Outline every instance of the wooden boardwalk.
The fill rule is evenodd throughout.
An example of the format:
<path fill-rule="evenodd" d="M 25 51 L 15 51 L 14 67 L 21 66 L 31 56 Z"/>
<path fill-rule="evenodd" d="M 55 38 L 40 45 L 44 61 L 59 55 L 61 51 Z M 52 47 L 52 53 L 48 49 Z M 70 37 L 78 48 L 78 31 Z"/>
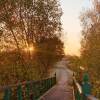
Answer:
<path fill-rule="evenodd" d="M 65 65 L 64 61 L 60 61 L 59 63 L 58 61 L 57 67 L 59 67 L 56 71 L 57 80 L 57 84 L 43 95 L 39 100 L 75 100 L 74 97 L 73 87 L 71 86 L 73 78 L 72 73 L 68 68 L 67 70 L 66 63 Z"/>
<path fill-rule="evenodd" d="M 74 100 L 73 89 L 71 86 L 65 85 L 67 86 L 63 85 L 58 85 L 60 84 L 56 85 L 52 88 L 39 99 L 42 100 Z"/>

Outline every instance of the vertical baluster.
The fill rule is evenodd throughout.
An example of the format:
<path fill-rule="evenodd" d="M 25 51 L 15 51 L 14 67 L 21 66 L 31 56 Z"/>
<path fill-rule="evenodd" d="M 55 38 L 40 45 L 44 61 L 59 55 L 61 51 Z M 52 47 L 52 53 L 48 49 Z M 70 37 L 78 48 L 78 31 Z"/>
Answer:
<path fill-rule="evenodd" d="M 48 79 L 46 79 L 46 92 L 48 88 Z"/>
<path fill-rule="evenodd" d="M 49 78 L 48 85 L 49 83 L 49 88 L 47 89 L 50 89 L 52 84 L 52 78 Z"/>
<path fill-rule="evenodd" d="M 47 80 L 46 79 L 42 81 L 44 81 L 44 91 L 46 91 L 47 85 Z"/>
<path fill-rule="evenodd" d="M 51 86 L 51 78 L 49 78 L 48 81 L 48 90 Z"/>
<path fill-rule="evenodd" d="M 32 82 L 32 96 L 33 100 L 36 100 L 36 96 L 37 94 L 36 91 L 37 93 L 36 88 L 36 82 Z"/>
<path fill-rule="evenodd" d="M 17 99 L 19 100 L 23 100 L 22 90 L 22 86 L 20 85 L 18 85 L 17 90 Z"/>
<path fill-rule="evenodd" d="M 42 82 L 43 90 L 42 90 L 44 94 L 45 90 L 45 80 L 42 80 L 43 84 Z"/>
<path fill-rule="evenodd" d="M 54 78 L 52 76 L 51 81 L 51 88 L 54 84 L 53 80 L 54 82 L 53 78 L 54 80 Z"/>
<path fill-rule="evenodd" d="M 11 100 L 11 88 L 6 88 L 4 92 L 4 95 L 3 100 Z"/>
<path fill-rule="evenodd" d="M 30 82 L 27 82 L 26 85 L 26 94 L 27 100 L 30 100 L 31 89 L 31 85 Z"/>
<path fill-rule="evenodd" d="M 46 79 L 46 92 L 48 88 L 48 79 Z"/>
<path fill-rule="evenodd" d="M 75 96 L 76 100 L 82 100 L 81 94 L 80 94 L 78 90 L 75 90 Z"/>

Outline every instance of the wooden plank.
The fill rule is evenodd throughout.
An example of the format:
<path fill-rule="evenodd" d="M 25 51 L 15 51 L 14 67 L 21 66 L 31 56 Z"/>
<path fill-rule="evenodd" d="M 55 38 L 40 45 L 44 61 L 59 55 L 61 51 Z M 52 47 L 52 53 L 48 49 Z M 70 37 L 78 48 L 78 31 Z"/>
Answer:
<path fill-rule="evenodd" d="M 74 100 L 73 89 L 71 86 L 67 85 L 60 84 L 61 85 L 57 84 L 59 85 L 56 85 L 43 95 L 39 100 Z"/>

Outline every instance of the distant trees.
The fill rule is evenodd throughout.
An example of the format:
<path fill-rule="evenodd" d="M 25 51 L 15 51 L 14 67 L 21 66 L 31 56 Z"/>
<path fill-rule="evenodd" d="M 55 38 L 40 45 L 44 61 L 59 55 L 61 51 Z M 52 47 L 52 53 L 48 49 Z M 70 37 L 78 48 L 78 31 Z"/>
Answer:
<path fill-rule="evenodd" d="M 100 83 L 100 79 L 99 81 L 100 77 L 100 1 L 98 0 L 93 0 L 93 8 L 89 9 L 86 11 L 81 15 L 81 19 L 83 27 L 83 37 L 82 41 L 81 45 L 82 43 L 81 53 L 82 55 L 81 56 L 83 64 L 89 71 L 91 76 L 92 81 L 95 83 L 94 86 L 98 86 L 94 88 L 98 88 L 98 87 Z M 100 89 L 98 89 L 99 91 L 100 94 Z M 94 90 L 95 92 L 95 89 Z"/>
<path fill-rule="evenodd" d="M 66 57 L 68 61 L 68 65 L 70 68 L 72 70 L 77 73 L 78 73 L 80 69 L 81 63 L 80 57 L 73 55 L 66 55 Z"/>
<path fill-rule="evenodd" d="M 25 62 L 31 62 L 34 66 L 33 62 L 37 62 L 38 63 L 36 64 L 40 64 L 40 68 L 42 71 L 45 65 L 45 73 L 48 69 L 48 66 L 52 66 L 53 63 L 59 59 L 62 58 L 63 53 L 64 55 L 63 48 L 63 44 L 60 38 L 61 36 L 61 21 L 60 19 L 62 15 L 62 10 L 61 10 L 59 2 L 56 0 L 0 0 L 0 51 L 2 52 L 7 51 L 7 53 L 15 51 L 16 50 L 16 58 L 19 54 L 22 64 L 22 65 L 26 66 Z M 32 58 L 31 60 L 24 55 L 23 54 L 25 53 L 23 53 L 27 48 L 27 50 L 31 47 L 35 48 L 34 49 L 33 53 L 31 53 Z M 29 52 L 24 52 L 28 55 Z M 39 65 L 38 65 L 37 69 L 39 70 Z M 30 65 L 31 64 L 27 65 L 30 66 Z M 24 71 L 26 69 L 25 67 Z"/>

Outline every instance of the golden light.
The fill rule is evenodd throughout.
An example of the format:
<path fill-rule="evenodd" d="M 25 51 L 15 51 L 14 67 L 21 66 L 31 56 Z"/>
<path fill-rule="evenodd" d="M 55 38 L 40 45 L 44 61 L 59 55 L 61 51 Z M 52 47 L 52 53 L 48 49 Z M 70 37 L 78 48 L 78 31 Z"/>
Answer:
<path fill-rule="evenodd" d="M 32 52 L 34 51 L 34 49 L 32 45 L 30 48 L 29 46 L 29 51 Z"/>
<path fill-rule="evenodd" d="M 23 51 L 27 52 L 30 51 L 28 52 L 33 52 L 34 50 L 34 48 L 35 47 L 31 46 L 23 49 L 25 50 Z"/>

